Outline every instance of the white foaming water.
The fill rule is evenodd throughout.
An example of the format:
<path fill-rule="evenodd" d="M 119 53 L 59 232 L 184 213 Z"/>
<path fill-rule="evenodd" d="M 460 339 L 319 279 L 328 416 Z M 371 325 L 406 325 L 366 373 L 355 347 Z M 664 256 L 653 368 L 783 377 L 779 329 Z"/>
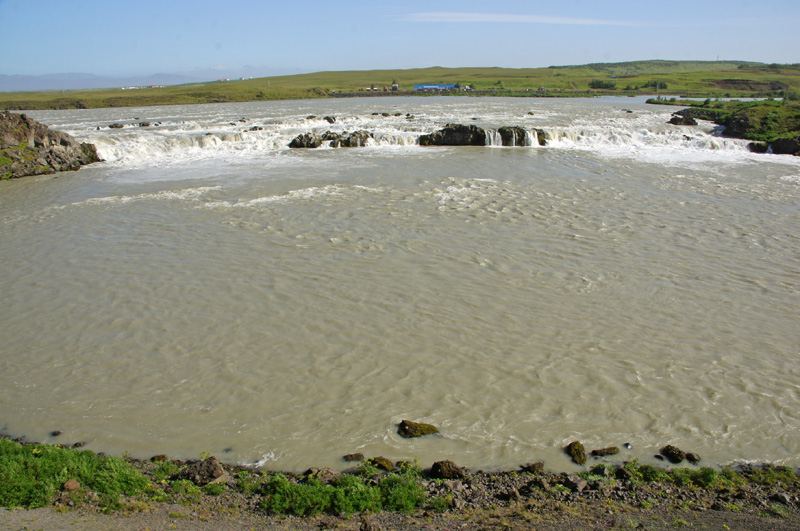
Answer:
<path fill-rule="evenodd" d="M 0 340 L 0 401 L 4 432 L 46 442 L 54 429 L 65 433 L 56 442 L 86 441 L 96 451 L 191 458 L 207 450 L 223 459 L 277 468 L 344 467 L 340 455 L 355 452 L 430 463 L 446 457 L 473 468 L 510 468 L 539 459 L 555 470 L 576 469 L 560 449 L 574 438 L 593 448 L 633 443 L 619 458 L 647 461 L 665 443 L 700 453 L 707 464 L 764 459 L 797 466 L 800 435 L 797 309 L 800 305 L 798 158 L 751 154 L 742 141 L 720 138 L 710 125 L 695 128 L 667 125 L 670 113 L 635 100 L 561 100 L 436 98 L 379 98 L 29 113 L 35 118 L 97 144 L 107 161 L 72 173 L 0 183 L 0 282 L 5 308 Z M 475 124 L 487 130 L 487 147 L 420 147 L 416 139 L 449 123 Z M 365 147 L 292 151 L 287 145 L 298 133 L 362 130 L 375 134 Z M 409 441 L 398 436 L 395 424 L 405 418 L 436 423 L 443 435 Z M 497 149 L 501 126 L 523 127 L 526 147 Z M 544 130 L 548 146 L 539 147 L 536 129 Z"/>

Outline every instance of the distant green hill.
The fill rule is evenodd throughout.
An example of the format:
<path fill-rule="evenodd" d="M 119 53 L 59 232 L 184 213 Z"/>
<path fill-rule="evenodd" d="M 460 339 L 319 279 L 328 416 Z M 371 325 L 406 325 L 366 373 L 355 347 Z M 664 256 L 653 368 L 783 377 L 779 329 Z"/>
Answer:
<path fill-rule="evenodd" d="M 394 70 L 338 71 L 151 88 L 76 90 L 61 92 L 30 92 L 0 93 L 0 109 L 24 110 L 32 109 L 86 108 L 253 101 L 320 98 L 343 95 L 391 95 L 391 85 L 397 82 L 400 94 L 409 94 L 415 84 L 459 84 L 473 90 L 462 94 L 563 97 L 614 94 L 626 95 L 651 94 L 664 94 L 700 97 L 780 97 L 787 91 L 800 91 L 800 65 L 769 64 L 740 61 L 672 61 L 653 60 L 643 61 L 515 69 L 492 67 L 445 68 L 441 67 Z"/>

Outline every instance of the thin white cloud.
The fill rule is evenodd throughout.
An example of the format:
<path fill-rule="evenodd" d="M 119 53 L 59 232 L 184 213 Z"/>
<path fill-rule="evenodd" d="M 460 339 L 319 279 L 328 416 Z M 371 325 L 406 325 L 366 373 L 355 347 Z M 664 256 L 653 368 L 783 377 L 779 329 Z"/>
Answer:
<path fill-rule="evenodd" d="M 404 20 L 415 22 L 439 22 L 462 23 L 524 23 L 566 25 L 582 25 L 643 27 L 648 25 L 635 21 L 629 21 L 594 19 L 558 17 L 535 15 L 457 12 L 425 12 L 421 13 L 412 13 L 404 16 Z"/>

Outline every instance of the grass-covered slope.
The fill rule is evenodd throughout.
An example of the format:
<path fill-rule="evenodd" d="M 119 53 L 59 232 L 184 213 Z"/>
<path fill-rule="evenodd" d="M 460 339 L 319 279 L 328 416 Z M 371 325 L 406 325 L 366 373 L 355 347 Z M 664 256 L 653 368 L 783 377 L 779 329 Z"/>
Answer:
<path fill-rule="evenodd" d="M 491 67 L 446 68 L 436 67 L 402 70 L 379 70 L 323 72 L 242 80 L 220 81 L 198 84 L 132 89 L 118 88 L 48 92 L 18 92 L 0 93 L 0 109 L 24 110 L 31 109 L 86 108 L 298 99 L 328 97 L 336 93 L 374 94 L 373 88 L 382 91 L 397 82 L 401 93 L 412 91 L 415 84 L 458 84 L 471 87 L 477 93 L 522 96 L 583 96 L 597 94 L 653 94 L 657 92 L 705 97 L 723 97 L 782 96 L 786 90 L 800 91 L 800 65 L 772 65 L 735 61 L 702 62 L 698 61 L 639 61 L 633 62 L 514 69 Z"/>

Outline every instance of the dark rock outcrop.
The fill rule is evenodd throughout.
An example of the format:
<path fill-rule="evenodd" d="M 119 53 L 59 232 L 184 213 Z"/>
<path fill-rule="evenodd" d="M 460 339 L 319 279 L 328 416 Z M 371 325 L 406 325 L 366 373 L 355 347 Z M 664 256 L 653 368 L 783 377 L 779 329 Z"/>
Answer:
<path fill-rule="evenodd" d="M 346 132 L 342 133 L 336 133 L 328 131 L 321 135 L 312 132 L 300 134 L 291 141 L 289 145 L 290 148 L 318 148 L 326 141 L 330 147 L 361 147 L 365 146 L 368 140 L 373 137 L 373 134 L 365 130 L 360 130 L 350 133 Z"/>
<path fill-rule="evenodd" d="M 332 124 L 336 122 L 336 121 L 335 117 L 331 116 L 324 116 L 326 117 L 322 118 L 330 124 Z"/>
<path fill-rule="evenodd" d="M 503 146 L 525 146 L 526 138 L 526 130 L 520 127 L 502 127 L 497 130 L 501 137 Z"/>
<path fill-rule="evenodd" d="M 769 145 L 765 142 L 751 142 L 746 146 L 750 152 L 759 153 L 767 153 L 769 149 Z"/>
<path fill-rule="evenodd" d="M 0 178 L 16 178 L 31 175 L 51 174 L 60 171 L 76 170 L 85 165 L 101 161 L 93 144 L 80 143 L 68 134 L 53 130 L 23 114 L 10 113 L 6 111 L 0 115 Z"/>
<path fill-rule="evenodd" d="M 323 142 L 323 138 L 318 135 L 314 133 L 304 133 L 299 135 L 292 140 L 289 145 L 290 148 L 316 148 L 320 146 Z"/>
<path fill-rule="evenodd" d="M 427 135 L 420 136 L 419 143 L 422 146 L 428 146 L 432 145 L 441 146 L 464 146 L 468 145 L 477 146 L 482 146 L 486 144 L 486 134 L 484 129 L 473 125 L 447 124 L 444 128 Z"/>
<path fill-rule="evenodd" d="M 781 154 L 800 155 L 800 137 L 793 138 L 783 138 L 775 140 L 770 144 L 774 154 Z"/>
<path fill-rule="evenodd" d="M 673 125 L 686 126 L 694 126 L 698 125 L 697 121 L 691 116 L 679 114 L 675 113 L 668 122 Z"/>
<path fill-rule="evenodd" d="M 440 431 L 436 427 L 430 424 L 413 422 L 414 421 L 403 420 L 398 426 L 398 434 L 405 438 L 413 438 L 425 435 L 438 433 Z"/>
<path fill-rule="evenodd" d="M 359 130 L 352 133 L 344 133 L 337 138 L 331 141 L 331 147 L 362 147 L 366 145 L 368 139 L 373 138 L 373 134 L 365 130 Z"/>

